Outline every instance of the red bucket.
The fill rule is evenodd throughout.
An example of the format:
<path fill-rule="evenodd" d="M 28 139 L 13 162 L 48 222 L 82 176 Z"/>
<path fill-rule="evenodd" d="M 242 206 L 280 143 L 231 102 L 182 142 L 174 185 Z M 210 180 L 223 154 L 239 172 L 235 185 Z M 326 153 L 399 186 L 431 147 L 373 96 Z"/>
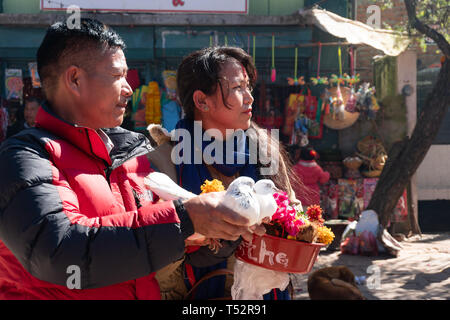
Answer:
<path fill-rule="evenodd" d="M 268 235 L 267 234 L 261 237 L 254 234 L 251 242 L 243 241 L 236 251 L 237 258 L 248 263 L 272 270 L 293 273 L 306 273 L 310 272 L 316 260 L 320 250 L 326 244 L 316 243 L 309 243 L 298 241 L 285 239 Z"/>

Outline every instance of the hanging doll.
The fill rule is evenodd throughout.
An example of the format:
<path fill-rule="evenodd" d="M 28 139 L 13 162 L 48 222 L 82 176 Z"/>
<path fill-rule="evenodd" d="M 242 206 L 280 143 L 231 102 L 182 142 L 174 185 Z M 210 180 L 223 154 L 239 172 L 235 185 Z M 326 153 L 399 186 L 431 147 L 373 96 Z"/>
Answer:
<path fill-rule="evenodd" d="M 356 112 L 356 97 L 355 92 L 353 87 L 351 87 L 351 92 L 349 97 L 346 103 L 345 108 L 346 111 L 352 113 Z"/>
<path fill-rule="evenodd" d="M 333 97 L 333 101 L 332 104 L 334 119 L 339 120 L 344 120 L 345 116 L 345 109 L 344 102 L 340 88 L 340 85 L 338 84 L 336 93 L 336 97 Z"/>

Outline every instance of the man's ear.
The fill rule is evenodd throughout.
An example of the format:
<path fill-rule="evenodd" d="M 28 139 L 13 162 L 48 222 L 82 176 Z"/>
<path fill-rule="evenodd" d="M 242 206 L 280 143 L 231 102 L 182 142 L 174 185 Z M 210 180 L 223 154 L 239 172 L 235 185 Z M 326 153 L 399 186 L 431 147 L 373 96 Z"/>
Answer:
<path fill-rule="evenodd" d="M 202 112 L 206 112 L 209 111 L 209 107 L 207 103 L 207 96 L 200 90 L 196 90 L 193 94 L 193 101 L 197 109 Z"/>
<path fill-rule="evenodd" d="M 81 69 L 77 66 L 71 65 L 65 71 L 63 77 L 63 83 L 66 89 L 67 90 L 75 96 L 80 96 L 81 94 L 81 81 L 83 80 L 84 76 Z"/>

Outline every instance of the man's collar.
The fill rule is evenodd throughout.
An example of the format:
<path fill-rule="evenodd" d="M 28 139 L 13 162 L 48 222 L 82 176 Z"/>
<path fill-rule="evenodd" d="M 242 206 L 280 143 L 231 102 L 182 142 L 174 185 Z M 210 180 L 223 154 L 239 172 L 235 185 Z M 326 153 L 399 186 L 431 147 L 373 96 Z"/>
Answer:
<path fill-rule="evenodd" d="M 86 127 L 77 126 L 62 119 L 56 114 L 54 112 L 48 102 L 44 102 L 41 106 L 38 111 L 36 118 L 36 128 L 42 128 L 58 136 L 74 145 L 86 153 L 98 158 L 102 159 L 110 165 L 112 162 L 109 153 L 110 150 L 106 143 L 97 131 Z"/>
<path fill-rule="evenodd" d="M 107 134 L 101 129 L 98 129 L 97 132 L 102 140 L 104 142 L 108 152 L 110 154 L 112 149 L 114 148 L 114 144 Z"/>

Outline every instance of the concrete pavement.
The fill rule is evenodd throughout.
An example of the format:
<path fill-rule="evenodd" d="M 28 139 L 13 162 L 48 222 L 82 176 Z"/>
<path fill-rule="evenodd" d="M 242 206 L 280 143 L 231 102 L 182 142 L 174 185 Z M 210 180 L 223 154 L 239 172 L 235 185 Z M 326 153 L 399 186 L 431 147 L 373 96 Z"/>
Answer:
<path fill-rule="evenodd" d="M 342 265 L 347 266 L 361 281 L 358 287 L 368 300 L 450 300 L 450 232 L 418 235 L 408 238 L 401 242 L 403 248 L 397 257 L 382 255 L 373 257 L 344 255 L 337 251 L 321 251 L 311 272 L 324 267 Z M 299 300 L 309 299 L 307 288 L 307 275 L 292 274 L 291 278 L 293 282 L 295 291 L 294 299 Z"/>

